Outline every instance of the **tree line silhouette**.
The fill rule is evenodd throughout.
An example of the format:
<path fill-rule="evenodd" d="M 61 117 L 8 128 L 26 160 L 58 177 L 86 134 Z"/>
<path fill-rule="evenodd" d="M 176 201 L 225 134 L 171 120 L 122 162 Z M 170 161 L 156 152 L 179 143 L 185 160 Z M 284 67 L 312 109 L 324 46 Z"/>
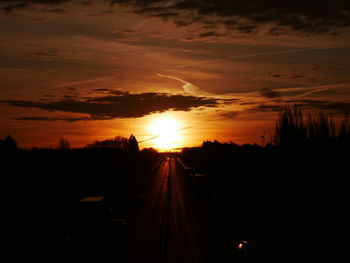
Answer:
<path fill-rule="evenodd" d="M 347 115 L 341 122 L 337 130 L 336 127 L 335 122 L 331 115 L 328 115 L 320 112 L 318 116 L 313 116 L 310 114 L 305 118 L 300 108 L 296 106 L 292 107 L 286 106 L 284 110 L 280 112 L 278 119 L 275 126 L 275 132 L 272 144 L 283 146 L 301 145 L 307 143 L 316 144 L 328 142 L 337 142 L 335 141 L 348 142 L 350 139 L 350 122 Z"/>
<path fill-rule="evenodd" d="M 122 137 L 123 136 L 118 136 L 113 139 L 109 139 L 101 141 L 96 141 L 92 143 L 87 145 L 86 148 L 94 149 L 103 148 L 107 148 L 118 149 L 123 152 L 139 152 L 139 148 L 137 140 L 135 136 L 134 135 L 130 135 L 129 139 Z"/>
<path fill-rule="evenodd" d="M 0 151 L 5 152 L 10 152 L 14 151 L 18 149 L 17 142 L 9 135 L 7 135 L 4 139 L 0 139 Z"/>
<path fill-rule="evenodd" d="M 305 117 L 302 111 L 294 106 L 288 106 L 278 114 L 275 127 L 275 132 L 271 140 L 265 147 L 255 144 L 238 145 L 233 143 L 221 143 L 217 141 L 205 141 L 200 147 L 184 148 L 180 156 L 185 164 L 192 168 L 192 173 L 202 173 L 207 175 L 211 190 L 220 200 L 225 200 L 226 215 L 220 217 L 228 220 L 216 220 L 216 230 L 219 234 L 215 240 L 229 239 L 232 237 L 264 244 L 283 244 L 283 262 L 313 262 L 327 260 L 338 263 L 346 250 L 345 244 L 331 241 L 340 239 L 344 230 L 347 226 L 346 214 L 348 195 L 347 183 L 349 170 L 348 164 L 350 149 L 350 129 L 349 120 L 346 116 L 337 126 L 332 116 L 322 113 L 315 116 L 309 115 Z M 246 262 L 259 262 L 258 257 L 255 261 Z M 208 197 L 208 204 L 212 199 Z"/>
<path fill-rule="evenodd" d="M 152 165 L 160 158 L 158 152 L 153 149 L 144 149 L 140 151 L 136 138 L 132 135 L 129 139 L 121 137 L 103 141 L 97 141 L 82 148 L 71 148 L 69 141 L 63 137 L 58 140 L 56 148 L 42 148 L 24 149 L 18 148 L 14 139 L 9 136 L 0 141 L 0 154 L 2 158 L 2 177 L 5 181 L 7 196 L 16 198 L 9 198 L 8 202 L 12 212 L 7 213 L 13 217 L 11 224 L 15 232 L 10 234 L 16 238 L 16 262 L 52 262 L 89 261 L 96 256 L 95 260 L 107 260 L 112 252 L 116 253 L 119 248 L 107 249 L 114 242 L 109 242 L 113 238 L 119 236 L 105 226 L 86 224 L 87 228 L 83 228 L 86 219 L 81 213 L 79 200 L 88 196 L 102 196 L 109 206 L 113 205 L 114 213 L 119 213 L 124 216 L 135 213 L 140 204 L 139 196 L 152 180 Z M 95 216 L 103 218 L 107 215 L 103 213 Z M 106 229 L 100 233 L 99 227 Z"/>

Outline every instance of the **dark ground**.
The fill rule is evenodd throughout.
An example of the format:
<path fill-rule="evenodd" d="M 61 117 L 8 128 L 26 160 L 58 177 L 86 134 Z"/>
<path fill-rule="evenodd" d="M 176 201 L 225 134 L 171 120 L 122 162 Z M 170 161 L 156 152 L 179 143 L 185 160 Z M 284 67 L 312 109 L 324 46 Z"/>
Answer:
<path fill-rule="evenodd" d="M 8 244 L 15 244 L 15 251 L 11 252 L 13 262 L 225 262 L 344 262 L 348 250 L 347 243 L 342 241 L 346 237 L 348 201 L 348 175 L 349 147 L 345 145 L 330 145 L 322 147 L 284 149 L 276 147 L 238 146 L 213 143 L 206 143 L 203 147 L 187 149 L 182 154 L 160 155 L 154 152 L 122 153 L 117 151 L 96 149 L 15 151 L 3 155 L 2 174 L 4 185 L 6 215 L 10 215 L 7 230 L 9 234 Z M 105 198 L 100 202 L 79 202 L 86 196 L 100 196 Z M 207 174 L 196 178 L 194 174 Z M 237 246 L 243 244 L 242 250 Z"/>

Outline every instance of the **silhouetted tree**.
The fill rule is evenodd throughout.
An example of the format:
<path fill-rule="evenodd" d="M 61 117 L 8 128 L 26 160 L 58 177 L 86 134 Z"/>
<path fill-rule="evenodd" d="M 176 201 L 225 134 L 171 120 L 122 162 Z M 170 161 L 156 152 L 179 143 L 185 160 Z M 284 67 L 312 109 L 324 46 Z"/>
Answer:
<path fill-rule="evenodd" d="M 340 140 L 349 140 L 350 138 L 350 121 L 348 116 L 346 116 L 342 122 L 341 122 L 339 130 L 339 134 L 338 136 Z"/>
<path fill-rule="evenodd" d="M 128 142 L 127 138 L 120 136 L 118 136 L 114 138 L 113 142 L 114 148 L 118 148 L 119 149 L 123 152 L 127 152 L 128 150 Z"/>
<path fill-rule="evenodd" d="M 318 124 L 317 127 L 318 128 L 317 133 L 319 137 L 320 140 L 326 141 L 332 139 L 334 139 L 336 136 L 336 130 L 334 121 L 332 117 L 333 116 L 327 115 L 321 112 L 318 117 L 317 124 Z"/>
<path fill-rule="evenodd" d="M 0 140 L 0 149 L 6 151 L 6 152 L 9 151 L 14 151 L 18 149 L 17 142 L 9 135 L 8 134 L 4 140 Z"/>
<path fill-rule="evenodd" d="M 58 148 L 61 149 L 70 149 L 70 145 L 69 141 L 65 138 L 62 137 L 58 139 Z"/>
<path fill-rule="evenodd" d="M 336 129 L 334 121 L 332 116 L 325 114 L 321 112 L 317 117 L 313 117 L 310 113 L 307 118 L 305 122 L 302 111 L 295 106 L 294 107 L 286 106 L 284 110 L 280 112 L 275 128 L 274 143 L 277 145 L 299 145 L 303 144 L 307 142 L 324 142 L 332 140 L 336 138 Z M 346 134 L 347 132 L 346 123 L 344 122 L 342 126 L 342 133 Z"/>
<path fill-rule="evenodd" d="M 284 110 L 280 112 L 278 119 L 276 122 L 274 140 L 277 145 L 284 145 L 299 144 L 304 142 L 307 138 L 307 131 L 304 122 L 303 115 L 300 109 L 295 106 L 291 108 L 290 106 L 286 106 Z"/>
<path fill-rule="evenodd" d="M 129 151 L 132 152 L 139 152 L 139 148 L 138 143 L 135 136 L 131 134 L 131 135 L 128 141 L 129 145 Z"/>
<path fill-rule="evenodd" d="M 127 152 L 129 148 L 129 143 L 127 138 L 120 136 L 118 136 L 113 139 L 109 139 L 101 141 L 96 141 L 91 144 L 86 145 L 86 148 L 92 148 L 94 149 L 99 148 L 118 149 L 122 152 Z"/>

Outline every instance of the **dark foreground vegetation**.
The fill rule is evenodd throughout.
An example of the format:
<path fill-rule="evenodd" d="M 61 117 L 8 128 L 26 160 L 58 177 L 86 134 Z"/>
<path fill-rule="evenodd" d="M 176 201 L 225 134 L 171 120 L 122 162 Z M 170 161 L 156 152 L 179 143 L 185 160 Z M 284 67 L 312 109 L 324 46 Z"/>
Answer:
<path fill-rule="evenodd" d="M 211 189 L 204 190 L 215 195 L 216 202 L 223 207 L 222 218 L 214 214 L 210 220 L 217 227 L 213 235 L 213 246 L 224 247 L 232 237 L 236 237 L 238 246 L 243 239 L 246 243 L 238 254 L 237 262 L 342 262 L 348 251 L 347 244 L 343 242 L 344 232 L 348 225 L 347 212 L 349 193 L 348 187 L 350 147 L 350 123 L 346 117 L 337 128 L 331 117 L 321 114 L 316 117 L 304 117 L 301 111 L 296 108 L 286 108 L 280 115 L 276 123 L 275 136 L 264 149 L 257 145 L 237 145 L 206 141 L 201 147 L 184 149 L 181 155 L 182 160 L 196 173 L 207 174 L 207 180 L 203 185 Z"/>
<path fill-rule="evenodd" d="M 131 220 L 143 202 L 143 194 L 150 180 L 153 164 L 158 160 L 159 155 L 155 150 L 147 149 L 139 151 L 136 140 L 132 136 L 129 140 L 120 137 L 103 142 L 97 142 L 80 149 L 69 149 L 69 142 L 61 137 L 57 149 L 18 149 L 14 140 L 9 136 L 1 142 L 2 176 L 7 188 L 3 191 L 7 196 L 6 201 L 9 205 L 10 224 L 9 235 L 11 240 L 15 242 L 16 251 L 11 254 L 10 262 L 104 262 L 113 257 L 109 245 L 119 243 L 122 237 L 124 224 Z M 101 205 L 94 201 L 80 202 L 87 197 L 98 198 L 102 197 Z M 112 225 L 112 220 L 120 218 L 120 222 Z M 117 253 L 119 247 L 113 247 L 113 253 Z"/>
<path fill-rule="evenodd" d="M 214 262 L 341 262 L 348 249 L 347 244 L 342 242 L 347 226 L 350 131 L 349 121 L 345 118 L 337 128 L 330 116 L 321 114 L 317 117 L 305 117 L 297 108 L 286 108 L 278 118 L 274 137 L 266 146 L 250 145 L 240 145 L 206 141 L 201 147 L 184 149 L 180 154 L 166 154 L 178 159 L 194 195 L 201 207 L 205 223 L 208 241 Z M 135 137 L 114 139 L 94 143 L 80 149 L 70 149 L 68 141 L 61 137 L 57 149 L 18 149 L 16 141 L 9 136 L 0 142 L 2 179 L 5 195 L 6 215 L 10 215 L 8 244 L 15 244 L 16 249 L 8 262 L 95 262 L 120 261 L 118 255 L 123 248 L 126 226 L 132 223 L 144 201 L 144 195 L 151 180 L 156 166 L 164 156 L 151 149 L 139 150 Z M 102 205 L 94 205 L 101 201 Z"/>

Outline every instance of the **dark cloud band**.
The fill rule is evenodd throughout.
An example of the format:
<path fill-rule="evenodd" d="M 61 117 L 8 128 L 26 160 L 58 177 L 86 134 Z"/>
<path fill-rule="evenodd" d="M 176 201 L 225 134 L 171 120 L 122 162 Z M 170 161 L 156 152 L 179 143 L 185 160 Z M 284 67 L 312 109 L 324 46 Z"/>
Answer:
<path fill-rule="evenodd" d="M 133 94 L 119 91 L 115 94 L 109 94 L 104 96 L 82 99 L 84 100 L 74 99 L 64 99 L 48 102 L 42 102 L 18 100 L 6 100 L 1 102 L 6 103 L 13 106 L 25 108 L 36 108 L 51 111 L 60 111 L 64 112 L 86 114 L 91 117 L 87 119 L 102 119 L 125 118 L 138 118 L 153 113 L 162 112 L 170 110 L 179 111 L 188 111 L 194 108 L 201 107 L 215 107 L 219 105 L 220 101 L 216 99 L 201 97 L 177 95 L 173 95 L 164 93 L 147 93 Z M 44 120 L 46 118 L 38 117 L 30 117 L 31 120 Z M 83 120 L 79 118 L 71 118 L 70 121 Z M 45 120 L 58 120 L 56 119 L 49 118 Z"/>
<path fill-rule="evenodd" d="M 65 3 L 63 2 L 68 2 L 71 0 L 1 0 L 0 3 L 0 7 L 4 12 L 8 13 L 12 13 L 14 10 L 27 8 L 33 3 L 37 3 L 50 5 L 55 4 L 55 5 Z M 58 13 L 62 13 L 62 9 L 51 9 L 53 10 L 48 10 L 48 12 Z"/>
<path fill-rule="evenodd" d="M 161 16 L 168 13 L 174 14 L 170 18 L 177 22 L 186 21 L 186 25 L 200 21 L 205 24 L 213 26 L 219 24 L 223 24 L 240 33 L 254 33 L 259 26 L 266 24 L 274 25 L 270 30 L 271 35 L 285 34 L 285 29 L 307 33 L 324 33 L 329 32 L 335 28 L 350 26 L 350 2 L 345 0 L 310 0 L 306 1 L 300 0 L 288 0 L 284 1 L 274 0 L 191 0 L 177 1 L 155 0 L 151 1 L 139 0 L 114 0 L 110 3 L 131 6 L 135 7 L 135 12 L 152 16 Z"/>
<path fill-rule="evenodd" d="M 164 0 L 104 0 L 106 4 L 111 6 L 122 5 L 134 8 L 134 12 L 146 16 L 161 17 L 167 20 L 171 20 L 179 26 L 189 25 L 196 22 L 214 28 L 218 25 L 225 25 L 234 32 L 246 34 L 253 34 L 259 30 L 262 25 L 270 25 L 269 34 L 274 36 L 287 33 L 290 31 L 308 34 L 336 33 L 336 29 L 350 26 L 350 1 L 346 0 L 287 0 L 283 1 L 277 0 L 180 0 L 176 1 Z M 56 5 L 73 0 L 1 0 L 0 6 L 7 14 L 17 9 L 27 8 L 31 3 L 52 4 Z M 211 36 L 216 36 L 220 33 L 213 32 Z M 53 11 L 59 11 L 63 9 L 53 9 Z"/>
<path fill-rule="evenodd" d="M 328 111 L 335 112 L 341 114 L 350 114 L 350 102 L 339 102 L 319 100 L 288 100 L 273 104 L 262 104 L 254 106 L 247 111 L 252 113 L 261 112 L 278 112 L 284 109 L 284 106 L 288 104 L 290 105 L 294 105 L 300 108 L 314 109 L 324 111 Z"/>

